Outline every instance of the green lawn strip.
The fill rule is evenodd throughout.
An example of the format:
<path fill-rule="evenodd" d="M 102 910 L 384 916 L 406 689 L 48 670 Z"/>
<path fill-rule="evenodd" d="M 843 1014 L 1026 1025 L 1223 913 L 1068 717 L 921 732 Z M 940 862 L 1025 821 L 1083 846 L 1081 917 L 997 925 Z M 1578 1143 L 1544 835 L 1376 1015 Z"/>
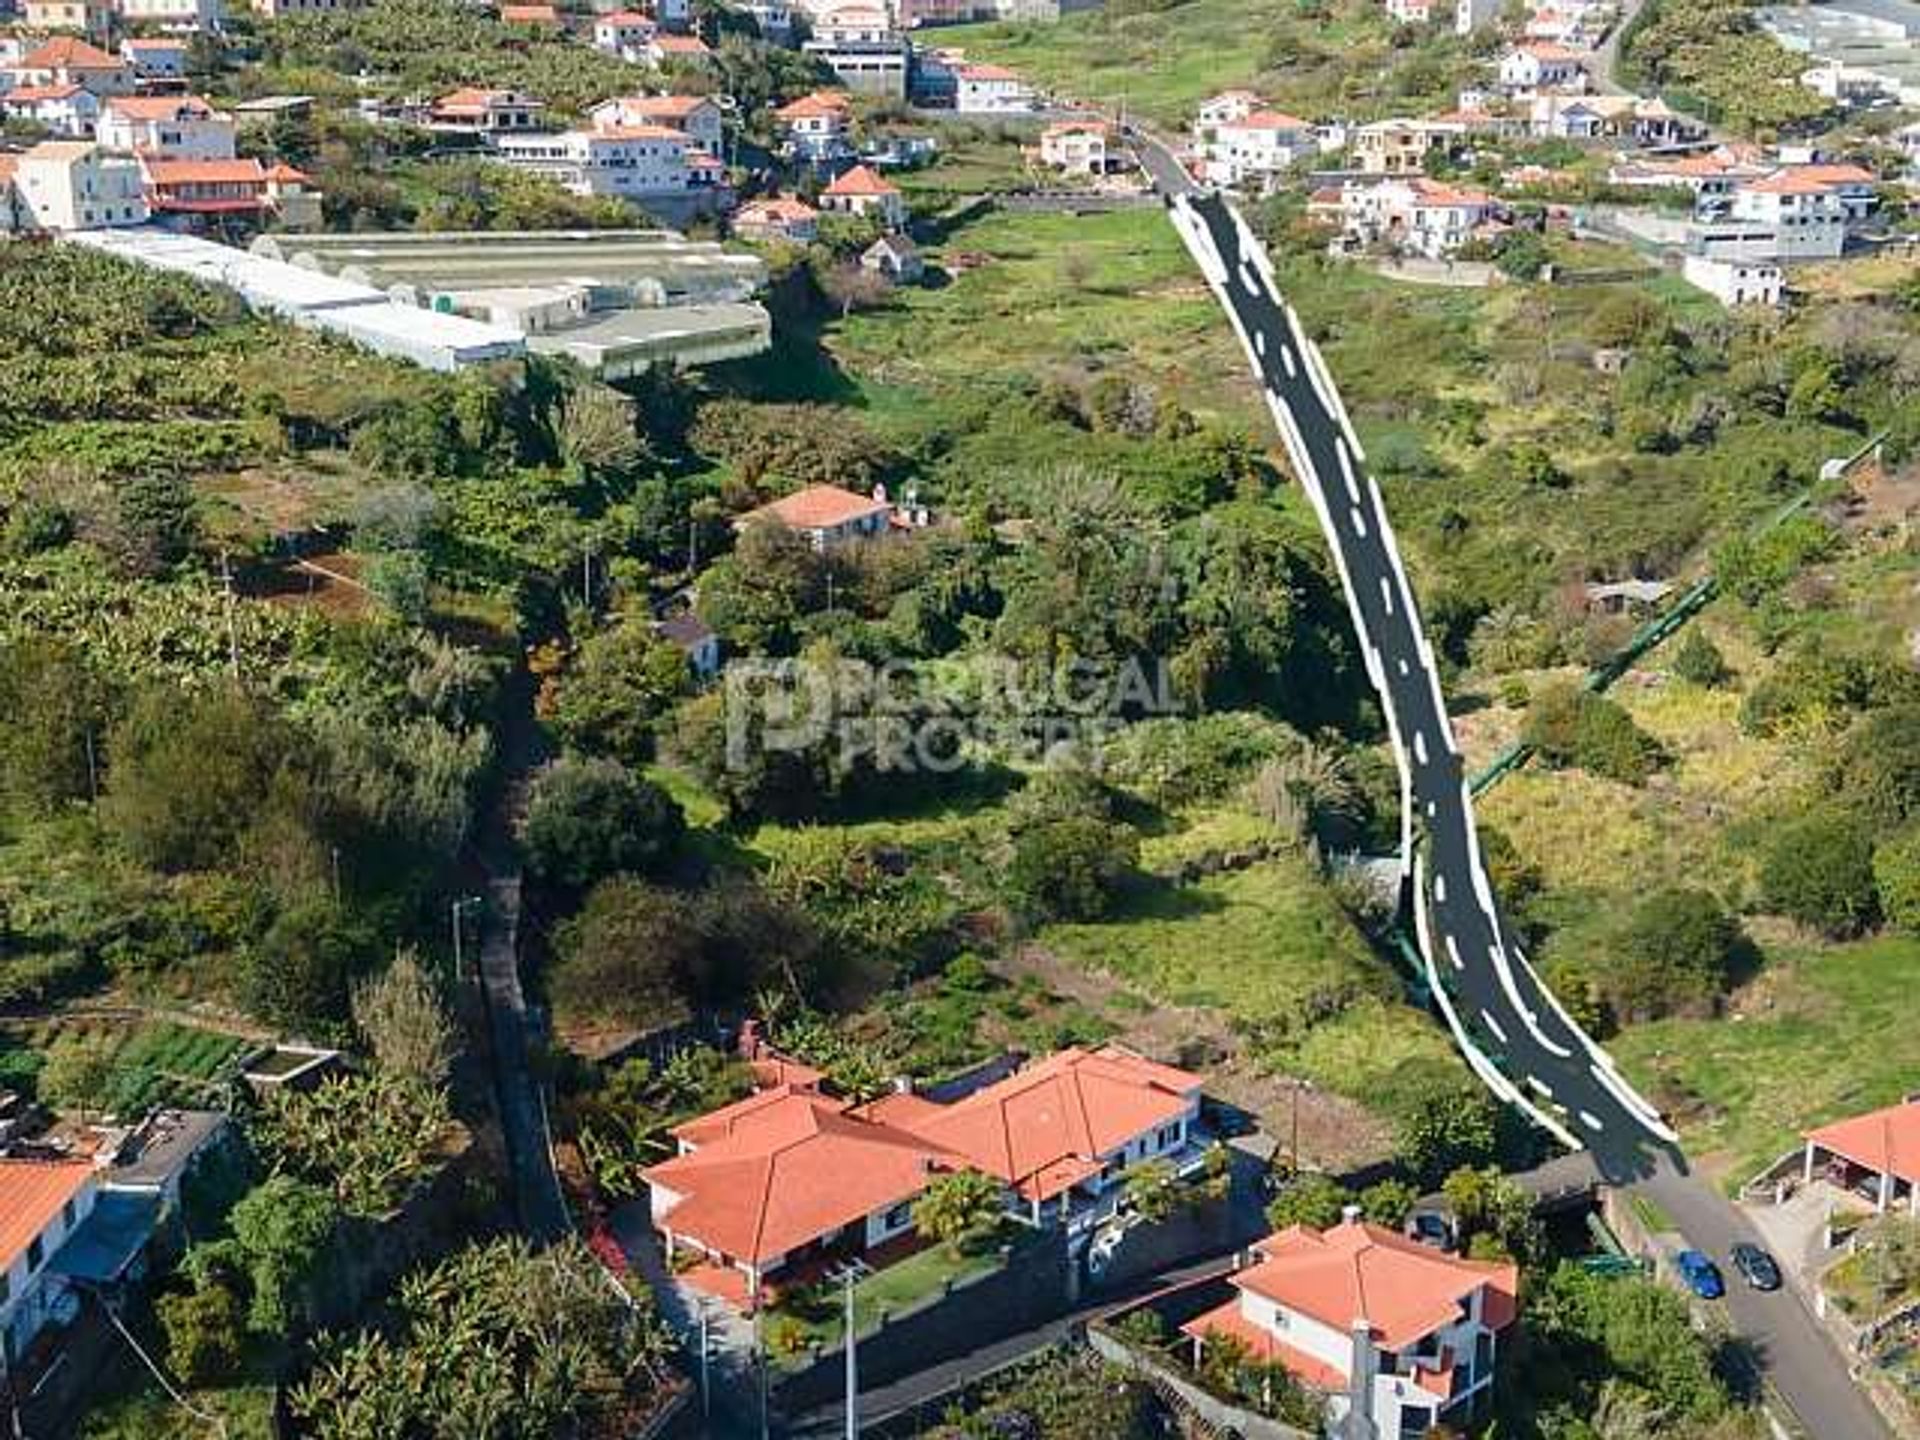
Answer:
<path fill-rule="evenodd" d="M 1009 1220 L 993 1236 L 970 1242 L 964 1253 L 946 1244 L 935 1244 L 877 1270 L 856 1284 L 854 1302 L 856 1331 L 864 1332 L 877 1323 L 883 1314 L 896 1316 L 909 1308 L 943 1292 L 948 1285 L 958 1285 L 998 1269 L 1005 1263 L 1000 1248 L 1029 1233 Z M 784 1300 L 774 1308 L 775 1324 L 786 1330 L 789 1344 L 837 1346 L 843 1331 L 844 1299 L 839 1283 L 827 1281 Z"/>
<path fill-rule="evenodd" d="M 1722 1153 L 1730 1163 L 1729 1183 L 1738 1183 L 1794 1146 L 1802 1129 L 1897 1101 L 1920 1077 L 1920 1025 L 1915 1025 L 1912 997 L 1920 978 L 1920 940 L 1890 935 L 1841 946 L 1770 947 L 1754 1004 L 1729 1016 L 1705 1019 L 1673 1019 L 1629 1028 L 1609 1045 L 1635 1083 L 1680 1111 L 1683 1138 L 1695 1154 Z"/>

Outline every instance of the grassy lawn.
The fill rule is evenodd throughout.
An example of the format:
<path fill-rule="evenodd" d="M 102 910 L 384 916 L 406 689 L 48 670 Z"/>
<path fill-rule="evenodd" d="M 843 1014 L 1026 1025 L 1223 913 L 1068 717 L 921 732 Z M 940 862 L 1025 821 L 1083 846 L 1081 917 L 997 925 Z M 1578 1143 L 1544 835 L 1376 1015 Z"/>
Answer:
<path fill-rule="evenodd" d="M 1007 1220 L 996 1231 L 969 1244 L 964 1252 L 945 1244 L 933 1244 L 876 1271 L 855 1285 L 854 1310 L 856 1331 L 863 1332 L 878 1322 L 882 1314 L 897 1314 L 953 1286 L 989 1273 L 1002 1267 L 1001 1246 L 1018 1242 L 1028 1231 Z M 815 1343 L 828 1347 L 839 1343 L 843 1328 L 844 1294 L 838 1283 L 829 1281 L 783 1298 L 773 1311 L 771 1345 L 776 1353 L 797 1351 Z"/>
<path fill-rule="evenodd" d="M 1683 1137 L 1696 1155 L 1726 1166 L 1729 1181 L 1741 1179 L 1793 1146 L 1800 1129 L 1899 1100 L 1920 1078 L 1920 1026 L 1915 1026 L 1912 997 L 1920 980 L 1920 940 L 1892 936 L 1835 946 L 1763 941 L 1767 967 L 1721 1019 L 1670 1020 L 1629 1028 L 1609 1046 L 1631 1077 L 1679 1114 Z"/>

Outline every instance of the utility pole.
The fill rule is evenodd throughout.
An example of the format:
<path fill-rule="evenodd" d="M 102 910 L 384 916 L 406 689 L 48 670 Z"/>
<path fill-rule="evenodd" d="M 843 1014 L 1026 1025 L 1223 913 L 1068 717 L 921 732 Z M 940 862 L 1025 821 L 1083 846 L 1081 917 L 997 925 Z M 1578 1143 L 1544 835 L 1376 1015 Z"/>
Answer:
<path fill-rule="evenodd" d="M 845 1440 L 859 1440 L 857 1350 L 855 1324 L 855 1268 L 849 1265 L 843 1273 L 844 1306 L 845 1412 Z"/>
<path fill-rule="evenodd" d="M 237 684 L 240 676 L 240 668 L 235 607 L 236 597 L 228 552 L 223 549 L 220 556 L 222 581 L 225 594 L 226 623 L 228 632 L 230 668 L 232 677 Z"/>

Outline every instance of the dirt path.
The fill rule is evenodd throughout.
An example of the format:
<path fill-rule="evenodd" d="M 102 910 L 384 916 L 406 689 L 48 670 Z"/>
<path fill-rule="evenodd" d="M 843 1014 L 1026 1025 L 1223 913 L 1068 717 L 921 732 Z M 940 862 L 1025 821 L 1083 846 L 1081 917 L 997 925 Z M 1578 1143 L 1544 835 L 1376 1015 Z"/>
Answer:
<path fill-rule="evenodd" d="M 1056 996 L 1079 1003 L 1119 1028 L 1115 1040 L 1153 1058 L 1187 1065 L 1205 1076 L 1207 1094 L 1257 1115 L 1263 1130 L 1285 1143 L 1290 1133 L 1296 1088 L 1291 1077 L 1262 1071 L 1246 1056 L 1226 1014 L 1216 1009 L 1158 1002 L 1130 1003 L 1121 996 L 1137 995 L 1113 977 L 1074 966 L 1044 947 L 1028 944 L 993 967 L 1009 981 L 1032 976 Z M 1381 1119 L 1354 1100 L 1313 1089 L 1299 1093 L 1300 1146 L 1308 1162 L 1338 1174 L 1389 1158 L 1392 1135 Z"/>

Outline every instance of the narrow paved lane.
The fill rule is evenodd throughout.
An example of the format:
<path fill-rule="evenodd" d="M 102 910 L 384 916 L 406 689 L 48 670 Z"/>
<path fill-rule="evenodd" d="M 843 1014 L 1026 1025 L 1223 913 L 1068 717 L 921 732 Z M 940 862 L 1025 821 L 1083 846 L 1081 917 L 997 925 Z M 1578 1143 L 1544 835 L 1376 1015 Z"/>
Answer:
<path fill-rule="evenodd" d="M 1673 1214 L 1692 1244 L 1724 1258 L 1736 1239 L 1753 1238 L 1743 1219 L 1709 1185 L 1689 1176 L 1675 1134 L 1546 990 L 1500 917 L 1476 834 L 1471 795 L 1439 685 L 1438 672 L 1382 498 L 1323 360 L 1280 294 L 1263 249 L 1224 197 L 1196 186 L 1167 147 L 1136 131 L 1129 136 L 1144 167 L 1168 201 L 1170 216 L 1231 319 L 1263 388 L 1299 482 L 1314 506 L 1343 582 L 1371 681 L 1382 702 L 1402 780 L 1403 856 L 1429 986 L 1462 1051 L 1486 1086 L 1574 1148 L 1585 1148 L 1611 1184 L 1646 1187 Z M 1792 1295 L 1762 1296 L 1743 1290 L 1728 1305 L 1782 1396 L 1818 1440 L 1874 1440 L 1887 1432 L 1813 1318 Z"/>

